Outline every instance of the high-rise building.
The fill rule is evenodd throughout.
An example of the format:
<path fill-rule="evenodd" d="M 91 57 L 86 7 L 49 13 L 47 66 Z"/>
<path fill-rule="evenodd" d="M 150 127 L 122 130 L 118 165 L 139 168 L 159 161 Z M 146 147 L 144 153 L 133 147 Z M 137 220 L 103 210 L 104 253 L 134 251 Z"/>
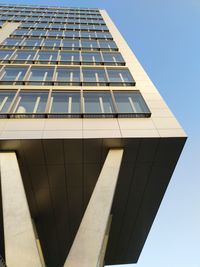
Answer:
<path fill-rule="evenodd" d="M 99 267 L 105 264 L 116 264 L 135 263 L 138 259 L 186 139 L 186 135 L 121 35 L 105 11 L 96 9 L 16 5 L 1 5 L 0 10 L 0 160 L 1 184 L 0 233 L 0 253 L 5 259 L 8 267 L 37 267 L 41 266 L 54 267 Z"/>

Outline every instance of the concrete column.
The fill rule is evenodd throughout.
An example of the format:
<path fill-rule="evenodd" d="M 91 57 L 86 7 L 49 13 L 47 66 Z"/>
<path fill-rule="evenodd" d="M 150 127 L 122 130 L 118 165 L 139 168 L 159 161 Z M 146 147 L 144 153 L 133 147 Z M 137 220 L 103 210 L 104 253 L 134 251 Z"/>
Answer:
<path fill-rule="evenodd" d="M 102 253 L 104 254 L 105 249 L 104 247 L 105 241 L 105 237 L 107 234 L 106 230 L 109 228 L 109 218 L 113 200 L 115 190 L 119 172 L 123 153 L 123 149 L 111 149 L 108 154 L 94 190 L 86 210 L 72 246 L 68 256 L 64 265 L 64 267 L 97 267 L 101 265 L 102 259 Z"/>
<path fill-rule="evenodd" d="M 4 26 L 3 24 L 3 26 L 0 30 L 0 43 L 4 41 L 7 37 L 8 38 L 11 33 L 18 28 L 21 23 L 11 22 L 7 22 L 7 24 L 6 22 Z"/>
<path fill-rule="evenodd" d="M 5 246 L 6 263 L 8 267 L 42 267 L 42 266 L 38 252 L 34 233 L 26 197 L 21 176 L 17 160 L 15 153 L 0 153 L 0 165 L 1 183 L 2 193 L 3 215 L 4 228 Z"/>

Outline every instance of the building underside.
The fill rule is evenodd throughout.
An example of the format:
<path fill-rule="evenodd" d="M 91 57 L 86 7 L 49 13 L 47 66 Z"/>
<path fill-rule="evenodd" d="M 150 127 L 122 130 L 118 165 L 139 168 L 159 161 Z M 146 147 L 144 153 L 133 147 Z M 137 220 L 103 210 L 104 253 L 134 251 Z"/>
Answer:
<path fill-rule="evenodd" d="M 112 220 L 109 238 L 105 260 L 105 264 L 136 263 L 138 259 L 170 179 L 186 139 L 175 137 L 173 138 L 122 138 L 77 139 L 9 140 L 0 140 L 0 146 L 1 152 L 15 151 L 17 156 L 32 218 L 36 227 L 47 267 L 63 266 L 94 188 L 105 159 L 110 148 L 124 148 L 124 153 L 111 212 Z M 1 243 L 1 251 L 5 251 L 2 238 Z M 3 226 L 1 217 L 1 237 L 3 234 Z"/>

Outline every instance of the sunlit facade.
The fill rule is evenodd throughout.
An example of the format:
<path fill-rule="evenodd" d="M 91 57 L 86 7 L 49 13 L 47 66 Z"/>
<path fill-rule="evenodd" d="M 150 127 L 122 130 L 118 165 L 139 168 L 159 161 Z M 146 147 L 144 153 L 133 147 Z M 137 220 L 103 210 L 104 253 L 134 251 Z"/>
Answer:
<path fill-rule="evenodd" d="M 0 241 L 0 252 L 9 267 L 15 262 L 20 262 L 20 266 L 36 267 L 36 259 L 40 262 L 38 266 L 58 267 L 101 266 L 105 264 L 135 263 L 138 259 L 186 139 L 186 135 L 106 12 L 98 9 L 11 5 L 0 5 L 0 160 L 2 181 L 1 192 L 0 232 L 2 237 Z M 16 241 L 11 229 L 18 228 L 13 222 L 20 205 L 11 211 L 11 206 L 22 195 L 23 189 L 26 195 L 21 201 L 28 202 L 23 208 L 26 220 L 17 220 L 17 225 L 32 225 L 30 237 L 22 236 Z M 105 215 L 101 210 L 100 204 L 95 202 L 102 180 L 111 175 L 115 181 L 109 188 L 110 192 L 108 197 L 102 193 L 102 197 L 108 210 Z M 12 154 L 10 158 L 13 163 L 21 185 L 15 180 L 8 185 L 9 177 L 16 175 L 7 174 L 6 163 L 10 160 L 5 158 L 5 153 Z M 101 217 L 104 227 L 99 231 L 100 239 L 96 239 L 94 225 Z M 81 225 L 87 225 L 88 230 L 93 229 L 94 240 L 85 234 L 84 240 Z M 32 248 L 17 259 L 18 254 L 17 250 L 23 251 L 30 240 Z M 88 244 L 93 241 L 94 249 L 89 248 L 89 252 L 81 247 L 81 240 Z M 115 161 L 112 174 L 108 174 L 110 164 Z M 14 193 L 16 186 L 12 188 L 15 182 L 20 188 Z M 90 260 L 88 254 L 97 255 Z M 5 194 L 12 196 L 5 199 Z M 14 202 L 12 195 L 17 195 Z M 94 217 L 94 209 L 97 213 Z M 34 238 L 36 246 L 32 242 Z"/>

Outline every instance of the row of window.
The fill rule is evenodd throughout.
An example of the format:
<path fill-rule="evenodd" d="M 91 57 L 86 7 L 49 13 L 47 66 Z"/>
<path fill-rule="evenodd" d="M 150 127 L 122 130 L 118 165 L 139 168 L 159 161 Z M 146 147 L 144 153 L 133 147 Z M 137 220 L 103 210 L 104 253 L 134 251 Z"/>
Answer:
<path fill-rule="evenodd" d="M 25 24 L 25 27 L 24 26 L 23 24 L 19 27 L 20 29 L 14 31 L 14 34 L 23 35 L 32 35 L 32 32 L 36 31 L 34 30 L 41 31 L 43 35 L 47 34 L 50 32 L 45 30 L 57 30 L 61 31 L 63 30 L 68 31 L 72 30 L 73 31 L 108 31 L 108 30 L 107 26 L 103 25 L 85 24 L 66 24 L 68 23 L 62 24 L 37 23 L 35 24 L 28 23 L 28 27 L 29 28 L 34 28 L 32 29 L 23 29 L 26 28 L 27 28 Z M 61 35 L 62 37 L 62 34 L 58 34 Z"/>
<path fill-rule="evenodd" d="M 0 83 L 3 84 L 50 84 L 81 85 L 85 85 L 120 86 L 134 86 L 135 82 L 133 78 L 128 69 L 124 68 L 102 68 L 70 67 L 40 67 L 32 66 L 28 67 L 22 66 L 3 66 L 0 70 Z"/>
<path fill-rule="evenodd" d="M 120 91 L 106 91 L 102 92 L 84 91 L 83 92 L 77 91 L 71 92 L 73 91 L 39 91 L 41 92 L 33 91 L 25 91 L 21 90 L 21 91 L 17 93 L 14 91 L 0 91 L 0 113 L 32 114 L 43 113 L 66 114 L 79 114 L 83 113 L 88 114 L 125 114 L 145 116 L 150 116 L 150 112 L 141 94 L 137 91 L 122 92 Z"/>
<path fill-rule="evenodd" d="M 30 8 L 15 7 L 8 7 L 10 8 L 1 5 L 0 8 L 0 10 L 7 12 L 13 13 L 20 12 L 27 13 L 25 12 L 30 12 L 47 13 L 51 14 L 54 13 L 62 14 L 65 13 L 78 13 L 83 14 L 81 13 L 95 14 L 99 14 L 99 10 L 97 9 L 90 9 L 70 8 L 61 8 L 63 9 L 57 8 L 37 8 Z"/>
<path fill-rule="evenodd" d="M 29 63 L 49 64 L 47 63 L 56 64 L 72 64 L 83 65 L 87 64 L 94 65 L 125 65 L 125 63 L 121 53 L 117 52 L 69 52 L 59 51 L 27 50 L 4 50 L 0 49 L 0 63 L 26 63 L 31 64 Z"/>
<path fill-rule="evenodd" d="M 2 4 L 1 2 L 0 7 L 0 9 L 15 10 L 20 10 L 24 11 L 25 10 L 30 11 L 32 10 L 40 12 L 40 11 L 44 10 L 45 11 L 54 12 L 67 11 L 65 10 L 74 11 L 84 11 L 99 12 L 99 9 L 95 8 L 86 8 L 74 7 L 56 6 L 50 6 L 32 5 L 25 5 L 19 4 L 21 5 L 14 4 L 16 5 L 10 4 Z"/>
<path fill-rule="evenodd" d="M 94 19 L 101 20 L 102 20 L 102 18 L 101 16 L 85 15 L 74 16 L 70 15 L 67 16 L 67 15 L 63 18 L 53 18 L 33 16 L 30 17 L 26 16 L 16 16 L 0 15 L 0 20 L 13 21 L 26 21 L 30 22 L 34 21 L 47 22 L 57 22 L 66 23 L 67 21 L 67 19 L 89 19 L 96 20 Z"/>
<path fill-rule="evenodd" d="M 107 40 L 111 40 L 113 39 L 111 34 L 109 32 L 99 31 L 74 31 L 58 31 L 54 30 L 46 32 L 44 36 L 43 33 L 46 31 L 38 30 L 33 30 L 30 35 L 25 35 L 23 30 L 18 30 L 16 31 L 10 35 L 13 38 L 22 38 L 26 36 L 26 37 L 35 38 L 40 37 L 50 39 L 54 38 L 61 39 L 92 39 L 96 40 L 100 39 Z"/>
<path fill-rule="evenodd" d="M 78 40 L 54 39 L 34 38 L 8 38 L 0 44 L 0 48 L 2 46 L 8 48 L 18 47 L 29 48 L 27 47 L 34 48 L 57 48 L 57 49 L 61 48 L 65 48 L 69 50 L 112 50 L 117 51 L 118 49 L 115 42 L 111 40 L 107 41 L 99 40 Z"/>
<path fill-rule="evenodd" d="M 3 11 L 2 9 L 2 15 L 15 16 L 21 15 L 24 16 L 35 16 L 43 17 L 41 16 L 48 17 L 65 17 L 69 15 L 73 15 L 77 16 L 81 15 L 90 15 L 98 17 L 101 16 L 100 13 L 82 12 L 67 11 L 62 13 L 58 12 L 46 12 L 30 11 L 31 12 L 23 11 Z"/>
<path fill-rule="evenodd" d="M 32 36 L 54 36 L 63 37 L 67 36 L 67 32 L 70 31 L 108 31 L 108 28 L 105 26 L 93 25 L 89 25 L 71 24 L 66 24 L 65 26 L 65 30 L 54 30 L 36 29 L 31 29 L 33 30 L 25 29 L 18 29 L 13 32 L 12 35 L 16 35 L 25 36 L 25 35 Z"/>
<path fill-rule="evenodd" d="M 41 23 L 34 22 L 30 23 L 26 22 L 21 24 L 19 28 L 39 28 L 43 29 L 48 28 L 52 28 L 59 29 L 57 28 L 65 29 L 66 27 L 66 23 L 69 24 L 86 24 L 91 25 L 89 24 L 100 25 L 106 25 L 104 21 L 102 20 L 99 21 L 97 20 L 78 19 L 66 19 L 68 20 L 64 23 L 47 23 L 39 22 Z"/>

